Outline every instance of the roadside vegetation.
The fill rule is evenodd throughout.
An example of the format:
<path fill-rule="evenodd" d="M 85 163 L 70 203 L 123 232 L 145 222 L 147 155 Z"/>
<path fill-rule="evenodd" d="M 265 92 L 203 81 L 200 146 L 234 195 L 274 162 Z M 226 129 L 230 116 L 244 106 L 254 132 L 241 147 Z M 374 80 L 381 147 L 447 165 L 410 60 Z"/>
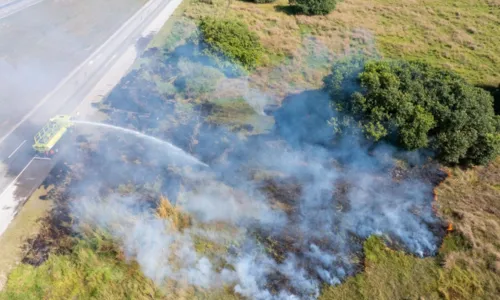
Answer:
<path fill-rule="evenodd" d="M 350 237 L 357 247 L 350 257 L 354 271 L 341 284 L 321 286 L 319 299 L 494 299 L 500 293 L 500 134 L 500 121 L 494 110 L 494 97 L 477 85 L 495 87 L 499 84 L 500 46 L 500 27 L 491 25 L 500 22 L 500 5 L 494 1 L 426 1 L 297 0 L 293 10 L 287 1 L 233 1 L 211 0 L 185 3 L 136 62 L 133 69 L 99 106 L 113 124 L 132 128 L 169 141 L 210 165 L 226 166 L 230 158 L 242 163 L 226 178 L 218 178 L 217 190 L 227 190 L 229 196 L 244 200 L 246 195 L 231 185 L 234 176 L 246 166 L 247 158 L 239 151 L 260 137 L 278 145 L 284 140 L 293 147 L 304 145 L 304 139 L 316 146 L 335 133 L 362 130 L 370 147 L 386 141 L 399 149 L 422 151 L 423 165 L 441 162 L 440 168 L 421 168 L 413 161 L 390 157 L 395 166 L 388 171 L 395 185 L 403 178 L 423 178 L 434 184 L 432 209 L 446 225 L 432 229 L 440 239 L 439 249 L 433 256 L 417 257 L 386 236 Z M 122 242 L 72 216 L 68 203 L 89 200 L 90 196 L 108 201 L 117 193 L 123 198 L 136 197 L 146 209 L 127 221 L 134 224 L 144 214 L 150 214 L 174 234 L 190 236 L 196 253 L 205 255 L 217 269 L 234 268 L 225 258 L 240 247 L 240 233 L 229 223 L 198 220 L 183 209 L 183 204 L 207 183 L 185 178 L 192 170 L 163 164 L 164 152 L 158 148 L 152 155 L 144 144 L 110 135 L 96 143 L 80 136 L 74 152 L 53 174 L 65 170 L 51 196 L 57 206 L 45 221 L 47 229 L 29 241 L 26 259 L 10 275 L 1 299 L 101 298 L 106 299 L 241 299 L 241 294 L 231 285 L 209 288 L 196 287 L 185 280 L 170 280 L 158 285 L 144 275 L 137 261 L 126 255 Z M 292 217 L 299 209 L 301 185 L 298 179 L 256 168 L 249 178 L 267 194 L 270 203 Z M 293 243 L 304 239 L 289 228 L 289 235 L 277 237 L 257 230 L 253 233 L 260 247 L 277 262 L 302 251 Z M 276 275 L 270 279 L 270 290 L 294 289 L 286 279 Z M 334 195 L 342 199 L 351 191 L 348 184 L 339 184 Z M 225 238 L 215 241 L 209 238 L 215 231 Z M 180 268 L 180 261 L 168 256 L 167 261 Z M 329 114 L 330 103 L 338 111 L 336 117 Z M 265 113 L 266 108 L 275 105 L 276 113 Z M 338 161 L 327 167 L 342 169 Z M 448 174 L 443 182 L 440 172 Z M 335 211 L 344 212 L 340 204 Z"/>
<path fill-rule="evenodd" d="M 101 237 L 84 239 L 74 246 L 68 255 L 53 255 L 40 266 L 34 266 L 27 264 L 23 264 L 11 273 L 6 287 L 0 298 L 5 299 L 66 299 L 70 298 L 87 299 L 149 299 L 160 298 L 161 294 L 150 279 L 145 278 L 137 264 L 124 262 L 123 254 L 111 240 Z"/>

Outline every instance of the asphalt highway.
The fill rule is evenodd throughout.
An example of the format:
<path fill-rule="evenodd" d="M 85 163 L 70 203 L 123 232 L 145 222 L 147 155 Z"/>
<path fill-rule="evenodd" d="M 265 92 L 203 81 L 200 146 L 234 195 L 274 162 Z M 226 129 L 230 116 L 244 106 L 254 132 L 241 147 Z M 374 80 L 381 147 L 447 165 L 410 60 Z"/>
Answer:
<path fill-rule="evenodd" d="M 37 4 L 45 0 L 10 0 L 6 1 L 0 1 L 0 20 L 25 9 L 29 7 Z"/>
<path fill-rule="evenodd" d="M 0 136 L 0 157 L 3 169 L 3 176 L 0 180 L 0 235 L 5 230 L 20 208 L 31 194 L 41 183 L 55 164 L 54 160 L 38 158 L 32 148 L 33 138 L 37 131 L 52 117 L 59 114 L 71 114 L 89 92 L 99 81 L 113 64 L 130 46 L 135 44 L 142 36 L 144 29 L 148 27 L 163 10 L 170 1 L 166 0 L 150 0 L 128 20 L 103 44 L 98 48 L 84 61 L 68 75 L 47 95 L 41 99 L 14 124 L 8 128 L 2 127 L 3 136 Z"/>

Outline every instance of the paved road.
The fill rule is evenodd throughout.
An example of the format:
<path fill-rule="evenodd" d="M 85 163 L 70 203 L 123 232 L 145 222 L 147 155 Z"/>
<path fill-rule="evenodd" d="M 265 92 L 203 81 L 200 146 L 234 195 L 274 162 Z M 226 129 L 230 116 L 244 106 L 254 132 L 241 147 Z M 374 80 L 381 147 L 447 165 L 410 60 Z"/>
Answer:
<path fill-rule="evenodd" d="M 66 76 L 102 44 L 127 20 L 143 5 L 146 0 L 46 0 L 1 20 L 0 22 L 0 139 L 21 119 L 47 94 Z"/>
<path fill-rule="evenodd" d="M 71 114 L 82 100 L 99 81 L 113 63 L 132 45 L 142 36 L 144 30 L 150 27 L 153 22 L 158 20 L 154 18 L 164 12 L 165 8 L 170 1 L 166 0 L 150 0 L 85 61 L 64 78 L 54 90 L 41 100 L 25 115 L 0 138 L 0 155 L 6 175 L 0 182 L 0 235 L 4 231 L 26 199 L 48 174 L 53 165 L 53 161 L 49 163 L 45 160 L 35 158 L 31 147 L 34 135 L 46 122 L 51 117 L 58 114 Z"/>
<path fill-rule="evenodd" d="M 10 0 L 4 1 L 6 0 L 1 0 L 0 3 L 0 19 L 2 19 L 21 11 L 29 7 L 37 4 L 45 0 Z"/>

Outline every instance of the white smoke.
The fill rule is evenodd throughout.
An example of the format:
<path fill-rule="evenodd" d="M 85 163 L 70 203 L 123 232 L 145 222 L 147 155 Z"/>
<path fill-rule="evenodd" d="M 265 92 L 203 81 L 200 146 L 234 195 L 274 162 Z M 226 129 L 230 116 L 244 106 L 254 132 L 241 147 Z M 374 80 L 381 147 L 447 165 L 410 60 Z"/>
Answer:
<path fill-rule="evenodd" d="M 296 204 L 297 211 L 292 221 L 282 210 L 271 206 L 264 196 L 250 180 L 233 175 L 233 188 L 229 187 L 210 178 L 203 181 L 203 172 L 195 172 L 193 178 L 199 182 L 194 191 L 183 194 L 183 209 L 193 215 L 197 221 L 204 223 L 224 222 L 240 228 L 245 245 L 238 248 L 236 252 L 223 257 L 234 269 L 216 269 L 208 258 L 196 252 L 192 238 L 193 234 L 201 235 L 217 243 L 225 240 L 216 232 L 197 229 L 187 229 L 182 232 L 172 230 L 169 223 L 154 216 L 151 208 L 139 203 L 138 197 L 126 197 L 115 195 L 104 200 L 88 199 L 75 202 L 73 212 L 84 223 L 94 224 L 108 231 L 122 243 L 126 256 L 137 261 L 145 274 L 159 284 L 169 279 L 178 280 L 203 288 L 210 288 L 233 284 L 235 292 L 253 299 L 275 299 L 315 298 L 319 295 L 321 283 L 337 284 L 353 271 L 349 256 L 360 245 L 349 241 L 352 233 L 364 239 L 373 234 L 385 234 L 399 239 L 403 245 L 416 254 L 431 253 L 436 250 L 436 238 L 424 223 L 434 221 L 429 201 L 431 187 L 419 181 L 409 179 L 396 185 L 389 174 L 380 170 L 391 166 L 389 162 L 370 155 L 360 147 L 354 148 L 350 142 L 350 150 L 339 148 L 330 152 L 319 146 L 308 146 L 298 150 L 290 149 L 267 150 L 256 153 L 246 153 L 253 163 L 264 169 L 273 169 L 295 178 L 301 183 L 302 191 Z M 264 246 L 256 244 L 252 235 L 245 234 L 248 228 L 259 227 L 274 236 L 289 234 L 289 230 L 296 239 L 292 244 L 299 252 L 286 253 L 283 261 L 278 262 L 267 253 Z M 335 197 L 336 185 L 341 182 L 349 183 L 349 188 L 343 201 L 349 205 L 348 209 L 338 208 L 344 203 Z M 286 278 L 287 286 L 277 291 L 269 288 L 268 278 L 274 274 Z M 341 168 L 331 166 L 332 159 L 345 160 Z M 252 152 L 251 147 L 244 150 Z"/>
<path fill-rule="evenodd" d="M 274 116 L 278 125 L 272 139 L 287 142 L 271 144 L 256 138 L 238 139 L 235 134 L 225 132 L 224 138 L 231 140 L 230 147 L 218 153 L 219 162 L 212 162 L 209 171 L 196 170 L 183 174 L 183 181 L 192 182 L 179 205 L 199 223 L 225 222 L 238 230 L 238 242 L 233 251 L 229 251 L 216 259 L 225 261 L 231 267 L 217 268 L 213 258 L 206 257 L 196 251 L 192 236 L 198 235 L 217 243 L 227 244 L 228 238 L 224 233 L 193 227 L 180 232 L 171 229 L 169 223 L 155 217 L 151 208 L 134 197 L 113 196 L 106 199 L 80 199 L 73 205 L 73 213 L 81 222 L 95 225 L 108 231 L 122 243 L 127 257 L 137 261 L 146 275 L 161 285 L 167 280 L 179 280 L 203 288 L 230 286 L 240 295 L 253 299 L 313 299 L 318 297 L 322 283 L 337 284 L 357 270 L 351 257 L 363 249 L 360 241 L 372 235 L 383 235 L 396 240 L 402 247 L 418 255 L 431 254 L 436 251 L 437 239 L 427 225 L 437 221 L 431 210 L 432 187 L 423 181 L 411 178 L 395 183 L 391 174 L 395 149 L 383 145 L 370 150 L 361 135 L 353 133 L 332 145 L 332 129 L 326 123 L 334 114 L 329 105 L 331 99 L 319 92 L 309 92 L 284 102 L 281 113 Z M 274 199 L 263 191 L 261 182 L 254 181 L 251 169 L 281 175 L 280 180 L 295 182 L 299 187 L 298 192 L 287 194 L 288 199 L 279 199 L 293 208 L 289 211 L 274 203 Z M 211 157 L 213 148 L 221 149 L 219 131 L 200 128 L 197 142 L 210 141 L 206 146 L 193 151 L 199 157 Z M 259 233 L 280 243 L 289 243 L 278 260 L 257 237 Z M 242 93 L 246 99 L 260 114 L 262 105 L 268 102 L 257 91 L 249 88 Z M 142 150 L 141 157 L 161 164 L 166 155 Z M 110 171 L 110 179 L 134 171 L 120 166 L 118 161 Z M 190 133 L 177 128 L 180 141 L 189 139 Z M 104 161 L 117 161 L 115 153 L 103 153 Z M 133 173 L 134 177 L 150 175 Z M 114 100 L 124 102 L 121 95 Z M 345 191 L 338 191 L 341 186 L 346 186 Z M 180 49 L 177 56 L 183 57 Z"/>

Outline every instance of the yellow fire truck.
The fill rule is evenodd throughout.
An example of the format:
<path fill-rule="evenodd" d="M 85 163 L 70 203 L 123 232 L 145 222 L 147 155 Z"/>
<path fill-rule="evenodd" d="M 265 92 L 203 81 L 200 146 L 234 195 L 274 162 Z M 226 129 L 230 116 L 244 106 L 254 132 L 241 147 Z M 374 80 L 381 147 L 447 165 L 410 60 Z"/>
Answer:
<path fill-rule="evenodd" d="M 34 140 L 33 148 L 37 153 L 37 154 L 42 156 L 49 157 L 53 155 L 58 151 L 57 144 L 66 132 L 74 125 L 70 116 L 64 115 L 59 115 L 50 119 L 48 123 L 35 135 Z"/>

